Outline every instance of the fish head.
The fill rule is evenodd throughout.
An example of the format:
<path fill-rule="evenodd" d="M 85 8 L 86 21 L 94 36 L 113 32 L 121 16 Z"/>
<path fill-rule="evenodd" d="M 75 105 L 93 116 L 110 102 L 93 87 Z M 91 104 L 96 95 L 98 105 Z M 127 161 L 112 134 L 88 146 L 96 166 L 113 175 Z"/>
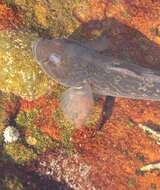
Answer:
<path fill-rule="evenodd" d="M 79 45 L 67 39 L 44 39 L 40 38 L 39 40 L 33 43 L 32 47 L 33 55 L 43 71 L 50 77 L 57 82 L 67 87 L 77 87 L 81 86 L 83 82 L 87 79 L 88 75 L 88 68 L 86 63 L 82 63 L 82 58 L 80 54 L 80 50 Z"/>

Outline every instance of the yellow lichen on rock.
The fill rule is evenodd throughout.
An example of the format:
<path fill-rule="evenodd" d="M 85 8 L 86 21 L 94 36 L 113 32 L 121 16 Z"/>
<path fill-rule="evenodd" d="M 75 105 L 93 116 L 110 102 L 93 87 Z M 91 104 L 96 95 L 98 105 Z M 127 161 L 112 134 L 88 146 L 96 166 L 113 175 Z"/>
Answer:
<path fill-rule="evenodd" d="M 33 58 L 31 44 L 32 46 L 32 42 L 38 38 L 38 35 L 30 32 L 16 31 L 1 31 L 0 34 L 0 89 L 3 91 L 9 93 L 11 92 L 26 99 L 31 100 L 35 99 L 45 94 L 50 88 L 53 83 L 41 70 L 39 66 Z"/>
<path fill-rule="evenodd" d="M 26 141 L 28 145 L 35 145 L 37 142 L 36 138 L 32 137 L 33 136 L 28 136 L 27 138 L 26 136 Z"/>
<path fill-rule="evenodd" d="M 21 9 L 24 13 L 25 17 L 25 27 L 31 29 L 31 28 L 38 32 L 43 31 L 47 29 L 47 33 L 51 36 L 57 37 L 62 36 L 69 36 L 72 32 L 76 30 L 79 25 L 79 24 L 73 15 L 73 10 L 76 6 L 81 5 L 87 4 L 88 5 L 89 0 L 66 0 L 62 2 L 58 0 L 47 0 L 49 1 L 41 0 L 14 0 L 14 5 Z"/>
<path fill-rule="evenodd" d="M 26 0 L 15 0 L 15 4 L 19 6 L 25 6 L 27 2 Z"/>
<path fill-rule="evenodd" d="M 39 4 L 36 4 L 34 8 L 35 12 L 35 16 L 37 20 L 38 24 L 42 25 L 44 27 L 48 27 L 47 14 L 48 16 L 48 9 L 46 5 L 42 3 L 37 3 Z"/>
<path fill-rule="evenodd" d="M 36 158 L 36 155 L 33 150 L 30 149 L 19 143 L 13 143 L 9 144 L 5 144 L 4 149 L 7 155 L 13 159 L 13 160 L 17 162 L 22 163 L 26 161 L 32 160 L 32 159 Z"/>

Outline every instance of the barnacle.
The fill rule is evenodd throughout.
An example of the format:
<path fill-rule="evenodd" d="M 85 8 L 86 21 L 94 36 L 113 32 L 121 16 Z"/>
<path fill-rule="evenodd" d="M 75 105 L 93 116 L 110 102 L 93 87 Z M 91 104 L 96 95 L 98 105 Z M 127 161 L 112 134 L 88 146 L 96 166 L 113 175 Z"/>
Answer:
<path fill-rule="evenodd" d="M 15 127 L 9 126 L 6 128 L 5 129 L 3 134 L 4 138 L 4 141 L 7 143 L 9 143 L 17 141 L 19 137 L 19 132 Z"/>

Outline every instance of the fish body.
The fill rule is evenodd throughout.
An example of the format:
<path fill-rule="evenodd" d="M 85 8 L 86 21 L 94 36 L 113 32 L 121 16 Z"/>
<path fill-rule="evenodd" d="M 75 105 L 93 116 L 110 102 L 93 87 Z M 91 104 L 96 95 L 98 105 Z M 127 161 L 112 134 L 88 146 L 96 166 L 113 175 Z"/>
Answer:
<path fill-rule="evenodd" d="M 94 93 L 107 96 L 122 97 L 137 99 L 152 100 L 160 100 L 160 72 L 142 67 L 136 64 L 132 63 L 128 63 L 127 60 L 119 59 L 116 58 L 111 55 L 104 55 L 96 50 L 96 48 L 68 39 L 51 39 L 53 40 L 40 39 L 33 47 L 35 57 L 43 70 L 53 79 L 65 86 L 70 87 L 77 87 L 82 86 L 84 82 L 90 84 Z M 54 60 L 59 60 L 59 64 L 57 61 Z"/>
<path fill-rule="evenodd" d="M 150 69 L 144 68 L 138 65 L 132 63 L 128 63 L 127 61 L 110 57 L 110 64 L 106 64 L 109 62 L 98 64 L 100 65 L 94 64 L 95 69 L 92 69 L 96 72 L 91 72 L 91 74 L 89 80 L 93 86 L 94 91 L 99 94 L 104 95 L 108 95 L 116 97 L 123 97 L 136 99 L 151 100 L 160 100 L 160 76 L 158 72 Z M 108 57 L 106 57 L 107 61 Z"/>

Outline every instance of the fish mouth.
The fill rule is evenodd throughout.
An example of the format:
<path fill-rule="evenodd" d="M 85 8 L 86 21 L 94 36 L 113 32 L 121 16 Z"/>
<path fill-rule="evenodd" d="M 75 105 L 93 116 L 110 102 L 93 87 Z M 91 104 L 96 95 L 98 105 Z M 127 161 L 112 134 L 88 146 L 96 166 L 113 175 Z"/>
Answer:
<path fill-rule="evenodd" d="M 40 38 L 39 39 L 31 43 L 33 44 L 31 44 L 32 52 L 33 56 L 39 64 L 40 64 L 40 63 L 37 56 L 37 49 L 38 45 L 40 42 L 41 41 L 44 39 Z"/>

